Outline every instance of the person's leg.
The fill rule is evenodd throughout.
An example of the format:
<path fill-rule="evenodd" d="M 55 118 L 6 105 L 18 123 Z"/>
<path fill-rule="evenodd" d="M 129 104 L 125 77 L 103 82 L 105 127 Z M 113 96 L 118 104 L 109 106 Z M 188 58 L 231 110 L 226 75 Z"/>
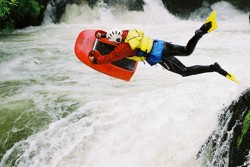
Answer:
<path fill-rule="evenodd" d="M 190 39 L 186 46 L 177 45 L 166 42 L 163 49 L 162 55 L 162 59 L 160 63 L 164 68 L 175 73 L 182 75 L 183 77 L 193 75 L 202 74 L 200 73 L 216 72 L 220 73 L 220 74 L 225 76 L 226 71 L 222 69 L 218 63 L 213 63 L 215 64 L 205 66 L 197 65 L 189 67 L 187 67 L 180 62 L 175 56 L 186 56 L 191 54 L 194 50 L 199 40 L 203 35 L 207 33 L 207 32 L 211 27 L 211 22 L 209 22 L 203 25 L 201 28 L 196 31 L 194 36 Z"/>
<path fill-rule="evenodd" d="M 196 35 L 194 35 L 188 42 L 186 46 L 176 45 L 177 44 L 166 43 L 166 47 L 168 47 L 170 51 L 170 54 L 174 56 L 188 56 L 193 53 L 194 50 L 198 42 L 201 37 Z"/>
<path fill-rule="evenodd" d="M 201 74 L 203 73 L 214 72 L 214 68 L 213 70 L 212 65 L 207 66 L 195 65 L 196 66 L 187 67 L 187 70 L 184 76 L 182 77 L 193 75 Z"/>
<path fill-rule="evenodd" d="M 208 33 L 207 32 L 212 26 L 211 22 L 209 22 L 207 23 L 202 25 L 201 28 L 195 31 L 195 35 L 189 40 L 186 46 L 176 45 L 177 44 L 166 43 L 165 48 L 166 46 L 169 50 L 170 55 L 177 56 L 187 56 L 193 53 L 194 50 L 198 42 L 204 34 Z"/>
<path fill-rule="evenodd" d="M 171 56 L 167 58 L 163 57 L 160 63 L 164 68 L 175 73 L 182 75 L 184 74 L 186 70 L 186 66 L 181 63 L 178 59 L 173 56 Z"/>
<path fill-rule="evenodd" d="M 203 73 L 214 72 L 215 70 L 214 65 L 204 66 L 197 65 L 189 67 L 187 67 L 180 62 L 176 57 L 172 56 L 171 56 L 167 58 L 164 57 L 160 63 L 164 68 L 175 73 L 182 75 L 184 77 L 188 76 L 195 75 Z"/>

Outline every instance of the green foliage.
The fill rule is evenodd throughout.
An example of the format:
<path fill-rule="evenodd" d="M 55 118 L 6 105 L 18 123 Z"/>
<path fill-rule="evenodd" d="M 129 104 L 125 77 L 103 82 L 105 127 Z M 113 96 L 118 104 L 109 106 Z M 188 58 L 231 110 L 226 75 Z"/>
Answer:
<path fill-rule="evenodd" d="M 17 6 L 17 2 L 18 4 L 17 0 L 8 0 L 10 1 L 4 0 L 0 0 L 0 8 L 1 6 L 0 11 L 0 17 L 1 21 L 2 19 L 7 17 L 10 13 L 13 7 Z"/>
<path fill-rule="evenodd" d="M 5 30 L 11 30 L 15 28 L 16 22 L 21 21 L 27 17 L 35 18 L 39 15 L 42 8 L 44 8 L 44 6 L 40 5 L 37 0 L 0 0 L 0 29 Z"/>
<path fill-rule="evenodd" d="M 247 133 L 249 129 L 250 125 L 250 110 L 249 110 L 247 115 L 245 117 L 243 121 L 243 126 L 241 135 L 238 137 L 237 144 L 238 149 L 240 145 L 241 144 L 243 139 Z"/>
<path fill-rule="evenodd" d="M 41 7 L 37 1 L 35 0 L 17 0 L 19 1 L 18 3 L 17 14 L 21 17 L 19 18 L 24 18 L 26 15 L 30 13 L 32 17 L 35 17 L 39 15 L 41 8 Z"/>

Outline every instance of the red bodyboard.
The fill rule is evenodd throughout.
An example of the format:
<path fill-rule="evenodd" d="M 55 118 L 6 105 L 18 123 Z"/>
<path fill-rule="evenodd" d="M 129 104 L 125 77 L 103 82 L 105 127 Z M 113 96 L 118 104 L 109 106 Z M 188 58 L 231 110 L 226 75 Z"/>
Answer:
<path fill-rule="evenodd" d="M 89 59 L 89 54 L 93 49 L 98 51 L 103 55 L 105 55 L 111 52 L 115 47 L 115 45 L 107 40 L 106 38 L 100 38 L 102 39 L 95 41 L 97 40 L 95 36 L 97 32 L 104 32 L 106 31 L 98 30 L 84 30 L 79 34 L 75 44 L 75 53 L 79 60 L 88 66 L 100 72 L 116 78 L 121 79 L 127 81 L 129 81 L 133 75 L 136 69 L 137 65 L 138 62 L 125 58 L 121 60 L 108 64 L 100 65 L 96 64 L 92 64 Z"/>

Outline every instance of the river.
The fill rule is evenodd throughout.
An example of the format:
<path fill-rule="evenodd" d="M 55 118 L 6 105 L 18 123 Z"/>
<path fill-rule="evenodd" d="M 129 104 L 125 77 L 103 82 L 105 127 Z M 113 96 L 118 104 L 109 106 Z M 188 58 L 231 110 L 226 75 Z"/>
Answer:
<path fill-rule="evenodd" d="M 72 5 L 68 7 L 60 23 L 54 25 L 48 17 L 40 27 L 30 27 L 16 31 L 5 37 L 0 37 L 0 98 L 0 147 L 1 167 L 13 166 L 20 167 L 145 167 L 200 167 L 202 163 L 196 160 L 196 156 L 201 146 L 216 127 L 218 116 L 226 106 L 239 96 L 242 91 L 249 87 L 250 79 L 249 71 L 250 53 L 250 26 L 248 20 L 248 14 L 236 10 L 226 2 L 217 3 L 212 6 L 217 12 L 218 29 L 204 36 L 199 42 L 193 54 L 188 57 L 178 57 L 187 66 L 198 65 L 209 65 L 217 62 L 226 70 L 236 75 L 240 84 L 235 83 L 216 73 L 203 74 L 184 78 L 178 75 L 163 69 L 160 65 L 152 66 L 143 63 L 139 63 L 137 70 L 131 81 L 127 82 L 112 78 L 91 69 L 86 66 L 78 60 L 74 53 L 74 44 L 79 33 L 85 29 L 109 29 L 115 27 L 123 29 L 136 28 L 141 28 L 152 38 L 161 39 L 178 44 L 185 45 L 195 32 L 203 23 L 202 19 L 193 17 L 188 20 L 182 20 L 170 15 L 160 2 L 151 0 L 146 0 L 145 12 L 130 12 L 122 7 L 108 8 L 101 4 L 93 9 L 84 5 L 80 6 Z"/>

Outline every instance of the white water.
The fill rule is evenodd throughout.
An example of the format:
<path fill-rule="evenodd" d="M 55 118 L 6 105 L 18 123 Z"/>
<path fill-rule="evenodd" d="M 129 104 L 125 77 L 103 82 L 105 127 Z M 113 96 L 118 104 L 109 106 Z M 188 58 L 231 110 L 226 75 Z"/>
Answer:
<path fill-rule="evenodd" d="M 187 66 L 196 65 L 208 65 L 217 61 L 224 68 L 237 76 L 241 84 L 236 84 L 216 73 L 205 74 L 183 78 L 178 75 L 162 69 L 160 65 L 152 67 L 146 64 L 140 63 L 135 74 L 129 83 L 108 77 L 89 68 L 80 62 L 74 54 L 74 43 L 79 32 L 85 29 L 108 29 L 114 26 L 125 29 L 136 27 L 144 29 L 149 36 L 179 44 L 185 45 L 192 36 L 195 30 L 201 26 L 202 20 L 181 21 L 168 13 L 161 4 L 154 4 L 152 0 L 146 0 L 145 12 L 121 12 L 125 9 L 106 9 L 102 6 L 92 10 L 85 6 L 69 6 L 61 24 L 53 25 L 47 19 L 43 26 L 27 28 L 16 32 L 13 36 L 0 40 L 2 52 L 10 54 L 0 66 L 1 81 L 34 79 L 37 84 L 23 85 L 19 94 L 3 98 L 4 102 L 22 99 L 32 99 L 39 108 L 43 109 L 55 118 L 48 128 L 18 143 L 6 153 L 0 164 L 4 166 L 5 161 L 15 148 L 23 150 L 16 162 L 16 166 L 25 167 L 119 167 L 188 167 L 201 166 L 195 158 L 199 149 L 216 126 L 218 113 L 248 87 L 250 82 L 249 69 L 250 55 L 250 26 L 248 22 L 248 15 L 235 10 L 226 3 L 219 3 L 212 6 L 217 12 L 219 26 L 217 30 L 206 35 L 200 40 L 195 51 L 191 56 L 178 58 Z M 79 103 L 81 107 L 61 120 L 56 118 L 61 112 L 55 108 L 60 104 L 56 103 L 56 99 L 62 96 L 70 99 L 68 105 Z"/>

